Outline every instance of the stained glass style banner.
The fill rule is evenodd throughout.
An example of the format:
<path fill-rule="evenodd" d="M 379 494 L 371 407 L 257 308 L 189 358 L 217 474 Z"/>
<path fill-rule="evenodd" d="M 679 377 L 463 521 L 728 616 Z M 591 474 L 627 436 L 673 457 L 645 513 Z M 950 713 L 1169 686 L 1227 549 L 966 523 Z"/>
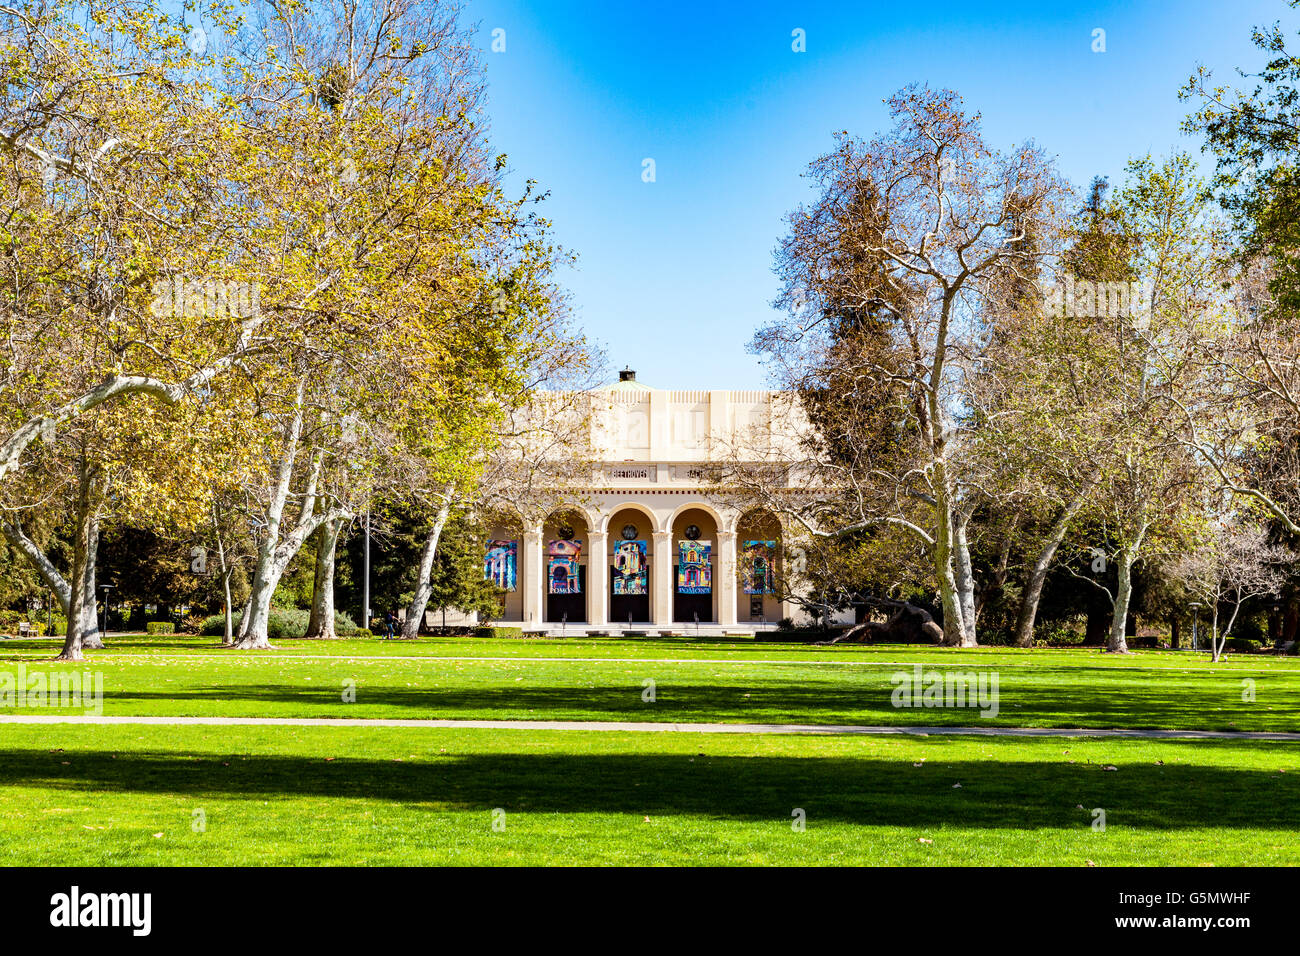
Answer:
<path fill-rule="evenodd" d="M 517 586 L 517 542 L 512 540 L 488 540 L 484 565 L 484 580 L 490 580 L 498 587 L 507 591 L 515 591 Z"/>
<path fill-rule="evenodd" d="M 679 545 L 679 554 L 677 591 L 681 594 L 711 594 L 711 566 L 710 562 L 711 544 L 695 541 L 681 541 Z"/>
<path fill-rule="evenodd" d="M 581 585 L 580 566 L 578 560 L 572 557 L 550 557 L 548 565 L 549 594 L 581 594 Z"/>
<path fill-rule="evenodd" d="M 744 594 L 766 594 L 775 592 L 775 574 L 776 542 L 772 540 L 747 540 L 742 543 L 741 560 L 745 584 Z"/>
<path fill-rule="evenodd" d="M 613 561 L 614 570 L 613 581 L 613 594 L 618 595 L 643 595 L 648 593 L 647 545 L 645 540 L 628 540 L 619 542 L 614 548 Z"/>

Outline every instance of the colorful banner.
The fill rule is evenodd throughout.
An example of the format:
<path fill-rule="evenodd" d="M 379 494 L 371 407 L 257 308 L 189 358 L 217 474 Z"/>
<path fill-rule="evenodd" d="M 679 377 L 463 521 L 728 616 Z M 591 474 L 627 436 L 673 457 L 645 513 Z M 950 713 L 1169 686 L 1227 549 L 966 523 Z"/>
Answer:
<path fill-rule="evenodd" d="M 647 545 L 645 540 L 625 540 L 617 543 L 614 548 L 613 559 L 613 594 L 618 595 L 643 595 L 648 593 L 648 584 Z"/>
<path fill-rule="evenodd" d="M 580 556 L 581 552 L 581 542 L 565 539 L 556 539 L 548 542 L 547 550 L 548 554 L 547 577 L 549 594 L 581 594 Z"/>
<path fill-rule="evenodd" d="M 515 591 L 517 584 L 517 542 L 512 540 L 488 540 L 484 565 L 484 578 L 493 582 L 497 587 L 507 591 Z"/>
<path fill-rule="evenodd" d="M 711 566 L 710 561 L 711 545 L 700 541 L 680 541 L 679 546 L 679 554 L 677 591 L 681 594 L 711 594 Z"/>
<path fill-rule="evenodd" d="M 565 557 L 551 557 L 548 564 L 549 594 L 576 594 L 581 593 L 581 586 L 580 565 L 576 559 Z"/>
<path fill-rule="evenodd" d="M 741 559 L 742 574 L 745 582 L 744 594 L 766 594 L 775 592 L 775 574 L 776 542 L 772 540 L 749 540 L 742 542 Z"/>

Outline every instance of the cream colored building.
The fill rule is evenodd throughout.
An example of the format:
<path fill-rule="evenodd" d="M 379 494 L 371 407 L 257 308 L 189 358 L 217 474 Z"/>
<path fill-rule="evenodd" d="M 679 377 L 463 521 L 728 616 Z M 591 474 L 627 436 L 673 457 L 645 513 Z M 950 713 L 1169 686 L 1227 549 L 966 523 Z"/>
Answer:
<path fill-rule="evenodd" d="M 617 383 L 591 392 L 587 418 L 594 460 L 589 480 L 572 489 L 571 501 L 544 518 L 503 520 L 490 530 L 498 569 L 504 554 L 514 557 L 514 574 L 500 623 L 535 632 L 749 633 L 774 627 L 782 617 L 796 616 L 795 608 L 767 588 L 758 561 L 768 560 L 777 581 L 787 559 L 780 524 L 770 512 L 741 510 L 716 482 L 717 462 L 782 457 L 792 449 L 797 415 L 784 393 L 767 391 L 658 390 L 636 380 L 635 373 L 625 369 Z"/>

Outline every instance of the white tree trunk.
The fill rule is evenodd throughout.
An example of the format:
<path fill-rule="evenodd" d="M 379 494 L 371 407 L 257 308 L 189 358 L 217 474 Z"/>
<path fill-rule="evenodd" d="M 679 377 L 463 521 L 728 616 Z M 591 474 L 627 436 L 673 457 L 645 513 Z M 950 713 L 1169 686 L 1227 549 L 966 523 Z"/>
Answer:
<path fill-rule="evenodd" d="M 64 648 L 56 660 L 78 661 L 83 659 L 82 649 L 86 647 L 103 647 L 98 635 L 98 625 L 95 606 L 95 582 L 94 565 L 97 557 L 99 506 L 102 487 L 99 474 L 83 460 L 76 506 L 72 572 L 69 577 L 69 604 Z"/>
<path fill-rule="evenodd" d="M 342 519 L 336 519 L 322 524 L 316 533 L 318 538 L 311 615 L 305 637 L 313 639 L 337 639 L 335 624 L 335 601 L 334 588 L 336 549 L 337 541 L 343 525 Z"/>
<path fill-rule="evenodd" d="M 58 601 L 65 618 L 69 615 L 70 598 L 71 590 L 67 580 L 59 572 L 40 548 L 26 536 L 19 525 L 5 521 L 0 521 L 0 531 L 13 548 L 26 557 L 52 591 Z"/>
<path fill-rule="evenodd" d="M 275 548 L 268 542 L 260 549 L 258 562 L 248 602 L 242 617 L 239 630 L 233 646 L 240 649 L 271 649 L 268 632 L 269 618 L 272 597 L 287 565 L 287 561 L 282 563 L 277 560 Z"/>
<path fill-rule="evenodd" d="M 933 558 L 943 616 L 944 644 L 951 646 L 962 646 L 965 641 L 966 630 L 963 618 L 962 605 L 953 553 L 954 537 L 954 516 L 947 484 L 946 467 L 940 461 L 936 468 L 936 500 L 934 506 L 936 518 L 936 532 L 934 540 Z"/>
<path fill-rule="evenodd" d="M 1114 653 L 1128 653 L 1126 638 L 1126 626 L 1132 591 L 1132 555 L 1127 549 L 1121 549 L 1117 556 L 1117 583 L 1107 650 Z"/>
<path fill-rule="evenodd" d="M 268 628 L 272 597 L 290 561 L 301 549 L 307 538 L 321 525 L 345 519 L 351 514 L 341 508 L 303 518 L 291 533 L 274 547 L 268 539 L 259 550 L 258 562 L 249 598 L 234 646 L 239 649 L 273 649 L 269 642 Z"/>
<path fill-rule="evenodd" d="M 295 411 L 287 426 L 275 484 L 271 491 L 264 536 L 259 546 L 257 563 L 249 598 L 234 646 L 240 649 L 270 649 L 268 630 L 269 616 L 272 597 L 287 565 L 297 548 L 287 554 L 282 554 L 281 525 L 291 485 L 303 423 L 304 379 L 298 382 Z M 304 497 L 303 518 L 307 516 L 313 504 L 312 496 Z"/>
<path fill-rule="evenodd" d="M 1049 568 L 1070 524 L 1086 499 L 1093 483 L 1090 479 L 1076 497 L 1066 505 L 1053 523 L 1045 540 L 1030 570 L 1023 594 L 1015 628 L 1014 639 L 1016 646 L 1026 648 L 1033 646 L 1033 634 L 1037 610 Z"/>
<path fill-rule="evenodd" d="M 955 581 L 958 601 L 962 614 L 961 647 L 978 647 L 976 627 L 975 600 L 975 582 L 967 534 L 967 524 L 969 516 L 957 514 L 954 526 L 955 545 L 954 549 Z"/>
<path fill-rule="evenodd" d="M 97 515 L 92 524 L 86 559 L 83 566 L 83 577 L 82 586 L 85 596 L 81 616 L 82 646 L 87 649 L 103 649 L 104 645 L 99 630 L 99 620 L 96 610 L 96 575 L 99 534 Z M 107 611 L 107 593 L 106 595 L 105 618 Z"/>
<path fill-rule="evenodd" d="M 448 518 L 451 506 L 449 486 L 447 496 L 437 513 L 434 524 L 426 538 L 421 554 L 418 570 L 416 587 L 402 627 L 401 638 L 408 640 L 416 639 L 432 592 L 431 574 L 442 532 Z"/>

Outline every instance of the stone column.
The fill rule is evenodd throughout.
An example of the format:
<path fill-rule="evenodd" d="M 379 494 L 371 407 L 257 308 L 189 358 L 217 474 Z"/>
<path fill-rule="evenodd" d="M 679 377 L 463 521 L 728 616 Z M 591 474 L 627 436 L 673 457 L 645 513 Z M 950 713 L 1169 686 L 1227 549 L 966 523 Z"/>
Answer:
<path fill-rule="evenodd" d="M 539 526 L 524 532 L 519 558 L 522 566 L 518 571 L 522 589 L 523 624 L 524 630 L 537 630 L 542 628 L 544 621 L 544 589 L 546 576 L 543 553 L 543 529 Z"/>
<path fill-rule="evenodd" d="M 654 624 L 666 629 L 673 625 L 673 567 L 672 536 L 671 532 L 654 532 L 654 551 L 651 570 L 652 584 L 652 620 Z"/>
<path fill-rule="evenodd" d="M 715 586 L 718 600 L 718 623 L 724 626 L 737 626 L 737 533 L 732 531 L 720 531 L 716 532 L 719 552 L 717 561 Z"/>
<path fill-rule="evenodd" d="M 588 536 L 587 607 L 589 624 L 603 626 L 608 624 L 609 604 L 609 574 L 610 558 L 607 532 L 590 532 Z"/>

